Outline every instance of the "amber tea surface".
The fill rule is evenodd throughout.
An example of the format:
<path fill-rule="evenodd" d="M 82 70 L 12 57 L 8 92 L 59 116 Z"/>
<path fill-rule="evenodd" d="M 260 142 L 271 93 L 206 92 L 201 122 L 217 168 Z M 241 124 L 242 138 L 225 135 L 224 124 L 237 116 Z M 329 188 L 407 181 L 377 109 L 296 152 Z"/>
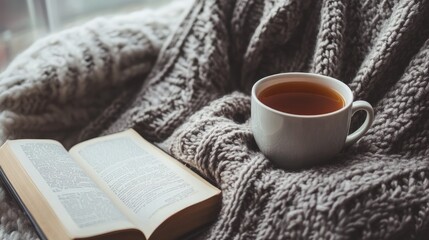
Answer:
<path fill-rule="evenodd" d="M 259 93 L 258 98 L 262 103 L 274 109 L 287 113 L 301 115 L 316 115 L 329 113 L 341 109 L 345 104 L 343 97 L 336 91 L 328 87 L 318 84 L 310 82 L 285 82 L 276 84 L 266 88 Z"/>

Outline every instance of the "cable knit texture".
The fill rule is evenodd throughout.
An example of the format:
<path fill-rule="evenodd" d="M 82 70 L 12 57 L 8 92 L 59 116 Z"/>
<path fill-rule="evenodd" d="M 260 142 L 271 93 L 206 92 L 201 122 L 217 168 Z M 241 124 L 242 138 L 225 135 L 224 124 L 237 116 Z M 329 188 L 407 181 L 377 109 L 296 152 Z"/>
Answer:
<path fill-rule="evenodd" d="M 429 2 L 422 0 L 347 1 L 343 0 L 217 0 L 197 0 L 193 2 L 178 3 L 156 10 L 148 10 L 109 19 L 99 19 L 38 41 L 14 60 L 0 76 L 0 134 L 2 138 L 56 138 L 68 146 L 90 138 L 132 128 L 222 189 L 223 195 L 222 208 L 216 221 L 198 235 L 197 239 L 427 239 L 429 235 L 429 23 Z M 350 86 L 356 98 L 368 101 L 374 106 L 376 114 L 374 124 L 362 139 L 326 164 L 299 170 L 278 169 L 258 150 L 249 126 L 250 106 L 250 87 L 261 77 L 276 73 L 292 71 L 313 72 L 338 78 Z M 5 239 L 31 239 L 37 238 L 26 218 L 2 188 L 0 194 L 0 238 Z M 358 113 L 352 123 L 352 130 L 363 120 Z"/>

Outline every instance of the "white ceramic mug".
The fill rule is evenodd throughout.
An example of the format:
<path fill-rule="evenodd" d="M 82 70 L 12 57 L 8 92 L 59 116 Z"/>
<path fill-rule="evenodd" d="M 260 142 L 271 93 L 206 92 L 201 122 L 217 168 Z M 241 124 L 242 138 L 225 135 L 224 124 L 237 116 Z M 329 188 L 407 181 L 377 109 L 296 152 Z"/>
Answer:
<path fill-rule="evenodd" d="M 328 159 L 339 153 L 344 146 L 351 145 L 364 135 L 372 124 L 374 117 L 373 109 L 369 103 L 365 101 L 357 101 L 353 102 L 353 96 L 352 92 L 348 86 L 339 80 L 326 76 L 310 73 L 282 73 L 265 77 L 254 84 L 251 94 L 251 127 L 257 144 L 260 150 L 272 161 L 281 167 L 288 168 L 295 168 L 312 165 Z M 314 115 L 300 115 L 292 114 L 276 110 L 265 105 L 258 99 L 258 95 L 266 88 L 284 82 L 311 82 L 323 85 L 338 92 L 343 98 L 345 102 L 344 106 L 338 110 L 324 114 Z M 363 124 L 354 132 L 348 135 L 352 115 L 356 112 L 362 110 L 366 112 L 366 118 Z"/>

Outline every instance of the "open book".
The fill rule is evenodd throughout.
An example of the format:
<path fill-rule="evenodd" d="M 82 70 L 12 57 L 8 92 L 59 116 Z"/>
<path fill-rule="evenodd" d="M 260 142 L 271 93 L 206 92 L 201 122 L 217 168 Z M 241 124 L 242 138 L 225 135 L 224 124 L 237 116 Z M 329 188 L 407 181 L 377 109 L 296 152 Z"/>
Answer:
<path fill-rule="evenodd" d="M 141 239 L 175 239 L 215 219 L 220 206 L 221 192 L 216 188 L 173 158 L 145 140 L 132 129 L 123 132 L 86 141 L 71 148 L 69 152 L 58 142 L 51 140 L 9 140 L 0 148 L 0 163 L 3 179 L 14 195 L 20 201 L 42 238 L 59 240 L 64 239 L 122 239 L 126 240 Z"/>

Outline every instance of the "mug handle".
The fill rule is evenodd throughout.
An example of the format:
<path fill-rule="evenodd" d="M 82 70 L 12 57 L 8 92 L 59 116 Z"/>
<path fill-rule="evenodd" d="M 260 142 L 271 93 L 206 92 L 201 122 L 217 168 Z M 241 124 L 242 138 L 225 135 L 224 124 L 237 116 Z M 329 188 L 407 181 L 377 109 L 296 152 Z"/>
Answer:
<path fill-rule="evenodd" d="M 346 147 L 354 143 L 359 139 L 368 131 L 372 124 L 374 119 L 374 111 L 372 107 L 368 102 L 359 100 L 352 103 L 352 117 L 357 111 L 364 110 L 366 113 L 366 118 L 363 124 L 355 131 L 347 136 L 345 143 Z"/>

